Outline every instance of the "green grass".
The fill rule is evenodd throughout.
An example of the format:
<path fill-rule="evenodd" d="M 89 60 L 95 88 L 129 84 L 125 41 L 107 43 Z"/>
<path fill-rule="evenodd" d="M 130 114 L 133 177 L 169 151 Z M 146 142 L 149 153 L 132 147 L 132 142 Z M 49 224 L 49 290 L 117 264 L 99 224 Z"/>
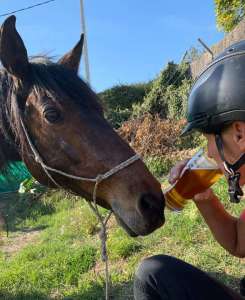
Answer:
<path fill-rule="evenodd" d="M 21 293 L 32 293 L 33 291 L 37 293 L 50 294 L 52 290 L 67 286 L 72 286 L 77 285 L 81 274 L 85 273 L 95 265 L 96 249 L 90 246 L 86 246 L 80 247 L 59 242 L 55 242 L 53 243 L 41 243 L 36 245 L 28 246 L 12 259 L 6 260 L 2 263 L 0 277 L 0 287 L 1 293 L 8 293 L 17 296 Z"/>
<path fill-rule="evenodd" d="M 108 241 L 108 249 L 110 257 L 113 260 L 130 258 L 130 256 L 139 251 L 143 249 L 143 245 L 139 240 L 132 238 L 131 238 L 120 228 L 118 228 L 112 231 L 110 235 Z"/>
<path fill-rule="evenodd" d="M 21 236 L 22 232 L 40 230 L 38 237 L 35 242 L 30 243 L 15 254 L 8 255 L 0 252 L 0 299 L 14 300 L 59 299 L 74 299 L 93 300 L 104 299 L 104 266 L 100 259 L 100 243 L 97 236 L 98 224 L 96 219 L 84 201 L 60 192 L 46 194 L 39 202 L 31 202 L 24 199 L 18 199 L 8 200 L 5 209 L 9 216 L 10 238 Z M 243 261 L 230 255 L 217 244 L 203 221 L 194 204 L 190 201 L 182 212 L 178 214 L 166 210 L 166 224 L 149 236 L 134 239 L 127 236 L 116 224 L 114 220 L 110 221 L 110 227 L 108 239 L 108 246 L 110 261 L 110 272 L 113 285 L 112 290 L 113 299 L 122 300 L 133 299 L 132 292 L 132 283 L 135 269 L 143 258 L 152 255 L 162 253 L 174 256 L 184 260 L 210 273 L 232 287 L 237 288 L 239 280 L 245 270 Z M 225 207 L 234 215 L 238 216 L 244 204 L 233 205 L 228 202 L 225 181 L 220 181 L 215 187 L 216 192 L 223 200 Z M 8 240 L 4 239 L 5 245 Z"/>

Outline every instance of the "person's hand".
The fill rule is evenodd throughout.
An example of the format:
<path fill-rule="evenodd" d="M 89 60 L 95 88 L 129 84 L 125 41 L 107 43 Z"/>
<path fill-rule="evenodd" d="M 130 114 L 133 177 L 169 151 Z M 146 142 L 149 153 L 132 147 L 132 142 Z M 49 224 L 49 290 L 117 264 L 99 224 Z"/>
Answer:
<path fill-rule="evenodd" d="M 193 201 L 196 203 L 213 201 L 211 200 L 216 197 L 212 189 L 210 188 L 208 188 L 208 189 L 201 193 L 197 194 L 193 197 Z"/>
<path fill-rule="evenodd" d="M 182 171 L 186 165 L 188 163 L 189 159 L 184 159 L 186 160 L 183 160 L 177 163 L 170 171 L 168 180 L 170 184 L 174 184 L 179 178 Z"/>
<path fill-rule="evenodd" d="M 173 185 L 180 177 L 180 175 L 182 172 L 182 171 L 186 165 L 188 163 L 189 159 L 186 159 L 179 162 L 170 170 L 169 177 L 168 179 L 169 183 Z M 216 197 L 212 189 L 210 188 L 208 188 L 208 189 L 201 193 L 197 194 L 193 197 L 193 201 L 196 203 L 202 202 L 206 202 L 210 201 L 215 197 Z"/>

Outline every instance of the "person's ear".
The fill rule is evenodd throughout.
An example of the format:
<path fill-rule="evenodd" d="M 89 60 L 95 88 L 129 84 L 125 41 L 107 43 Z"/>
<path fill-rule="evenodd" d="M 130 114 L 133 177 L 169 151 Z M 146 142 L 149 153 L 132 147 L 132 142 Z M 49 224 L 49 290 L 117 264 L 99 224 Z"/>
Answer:
<path fill-rule="evenodd" d="M 232 124 L 233 132 L 233 139 L 236 144 L 241 152 L 245 152 L 245 122 L 240 121 L 236 121 Z"/>

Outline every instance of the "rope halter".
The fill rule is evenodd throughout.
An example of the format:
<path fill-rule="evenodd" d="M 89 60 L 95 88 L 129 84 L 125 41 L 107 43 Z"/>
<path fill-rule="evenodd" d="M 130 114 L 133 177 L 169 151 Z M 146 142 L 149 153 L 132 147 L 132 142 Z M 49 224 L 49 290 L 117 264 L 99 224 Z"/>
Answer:
<path fill-rule="evenodd" d="M 88 201 L 89 206 L 95 214 L 101 226 L 101 230 L 99 235 L 101 242 L 101 258 L 103 262 L 105 262 L 106 289 L 105 294 L 105 299 L 108 300 L 109 298 L 109 276 L 108 259 L 106 242 L 107 240 L 107 223 L 113 211 L 110 211 L 107 217 L 103 218 L 98 209 L 97 202 L 97 195 L 98 185 L 103 181 L 107 179 L 135 162 L 140 159 L 140 156 L 137 154 L 124 161 L 108 171 L 103 174 L 99 174 L 94 178 L 89 178 L 73 175 L 57 169 L 51 167 L 46 164 L 45 163 L 38 151 L 34 145 L 25 126 L 21 116 L 20 117 L 20 122 L 25 135 L 27 141 L 34 156 L 35 161 L 40 164 L 42 168 L 47 176 L 57 187 L 62 188 L 53 177 L 50 173 L 50 171 L 68 178 L 81 181 L 91 182 L 95 183 L 92 196 L 93 202 Z"/>

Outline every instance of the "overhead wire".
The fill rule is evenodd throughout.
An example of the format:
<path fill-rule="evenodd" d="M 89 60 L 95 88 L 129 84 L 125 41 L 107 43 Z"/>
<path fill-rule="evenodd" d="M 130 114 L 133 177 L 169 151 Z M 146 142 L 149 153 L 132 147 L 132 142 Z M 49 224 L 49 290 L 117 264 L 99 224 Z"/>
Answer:
<path fill-rule="evenodd" d="M 34 5 L 23 8 L 13 11 L 2 14 L 0 14 L 0 17 L 3 17 L 11 15 L 19 12 L 28 10 L 39 6 L 48 4 L 48 3 L 56 1 L 57 0 L 47 0 L 49 1 L 45 1 L 35 4 Z"/>

